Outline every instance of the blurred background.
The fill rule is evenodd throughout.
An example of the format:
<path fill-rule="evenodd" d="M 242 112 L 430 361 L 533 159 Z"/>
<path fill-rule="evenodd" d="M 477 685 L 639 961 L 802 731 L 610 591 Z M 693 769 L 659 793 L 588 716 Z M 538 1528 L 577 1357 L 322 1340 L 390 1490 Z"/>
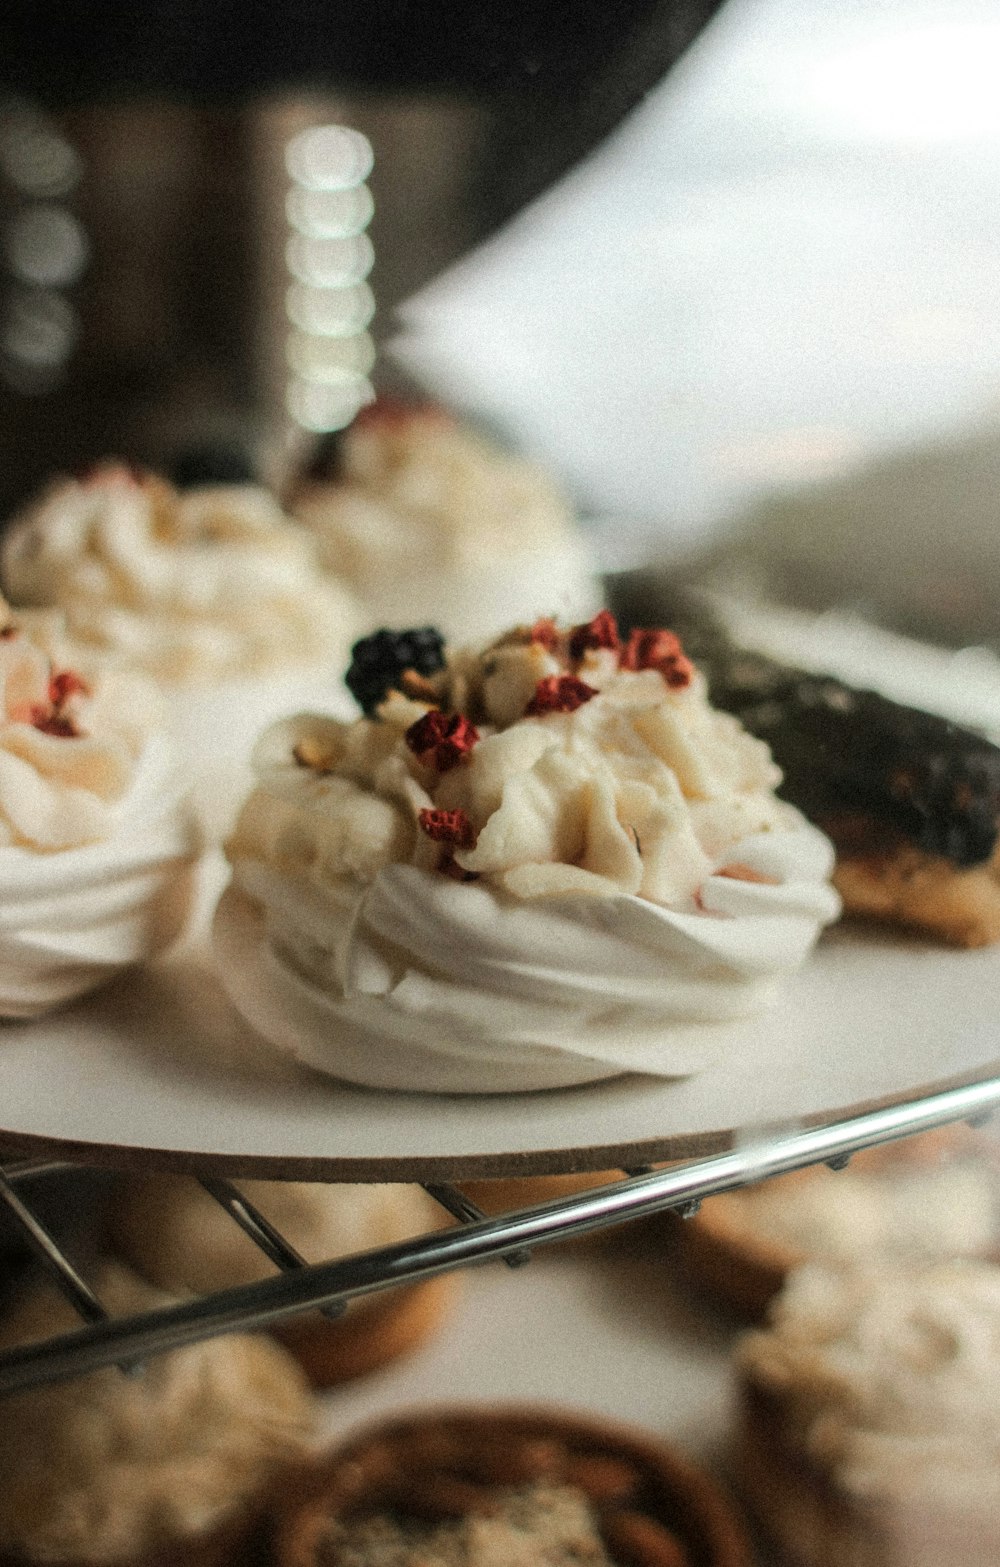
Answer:
<path fill-rule="evenodd" d="M 1000 18 L 991 0 L 640 0 L 613 9 L 586 2 L 477 11 L 457 4 L 202 6 L 175 0 L 140 18 L 130 7 L 21 4 L 7 8 L 0 97 L 0 509 L 6 514 L 56 468 L 77 468 L 108 452 L 162 466 L 196 445 L 278 481 L 375 386 L 419 385 L 491 426 L 554 467 L 587 517 L 608 570 L 653 562 L 815 609 L 834 605 L 952 643 L 1000 639 L 997 574 L 1000 217 L 995 176 L 1000 129 Z M 332 122 L 362 131 L 375 153 L 361 200 L 363 173 L 297 171 L 289 144 Z"/>

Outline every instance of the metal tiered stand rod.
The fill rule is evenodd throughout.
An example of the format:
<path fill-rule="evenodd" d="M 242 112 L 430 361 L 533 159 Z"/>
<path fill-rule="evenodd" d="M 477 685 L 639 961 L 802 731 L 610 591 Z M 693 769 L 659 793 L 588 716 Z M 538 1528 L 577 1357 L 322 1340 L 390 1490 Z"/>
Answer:
<path fill-rule="evenodd" d="M 703 1198 L 820 1162 L 840 1168 L 859 1150 L 961 1120 L 987 1120 L 1000 1106 L 1000 1076 L 820 1127 L 749 1140 L 727 1153 L 665 1168 L 632 1172 L 612 1184 L 489 1219 L 453 1185 L 429 1184 L 426 1188 L 457 1222 L 452 1226 L 408 1241 L 317 1265 L 307 1265 L 269 1223 L 226 1182 L 205 1182 L 214 1196 L 283 1271 L 274 1277 L 131 1318 L 108 1319 L 68 1261 L 11 1186 L 50 1166 L 28 1161 L 8 1165 L 0 1180 L 0 1194 L 73 1304 L 90 1320 L 81 1330 L 0 1353 L 0 1394 L 12 1393 L 113 1365 L 134 1366 L 155 1355 L 226 1332 L 259 1329 L 307 1309 L 320 1309 L 333 1316 L 353 1298 L 493 1258 L 522 1263 L 534 1247 L 670 1210 L 689 1217 Z"/>

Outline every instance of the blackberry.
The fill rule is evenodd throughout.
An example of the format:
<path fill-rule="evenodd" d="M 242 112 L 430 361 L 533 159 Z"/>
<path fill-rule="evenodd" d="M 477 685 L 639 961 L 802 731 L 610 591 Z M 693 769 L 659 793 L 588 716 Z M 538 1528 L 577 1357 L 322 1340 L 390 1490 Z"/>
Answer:
<path fill-rule="evenodd" d="M 346 676 L 346 684 L 366 715 L 371 716 L 390 690 L 397 687 L 404 671 L 411 670 L 423 676 L 433 675 L 444 667 L 444 639 L 434 627 L 425 627 L 396 631 L 383 629 L 355 643 L 352 649 L 352 661 Z"/>

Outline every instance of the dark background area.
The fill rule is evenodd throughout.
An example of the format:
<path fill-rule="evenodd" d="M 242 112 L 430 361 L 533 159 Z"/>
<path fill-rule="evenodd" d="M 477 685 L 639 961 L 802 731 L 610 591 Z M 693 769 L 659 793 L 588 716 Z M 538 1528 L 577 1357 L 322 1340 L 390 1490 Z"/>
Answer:
<path fill-rule="evenodd" d="M 720 0 L 575 0 L 464 4 L 456 0 L 295 0 L 267 5 L 165 0 L 153 6 L 9 0 L 0 13 L 0 116 L 39 110 L 77 152 L 83 175 L 66 203 L 87 236 L 88 266 L 66 295 L 80 323 L 73 353 L 57 383 L 39 389 L 4 371 L 4 320 L 25 289 L 5 262 L 4 236 L 26 200 L 0 173 L 0 519 L 56 471 L 79 468 L 109 453 L 161 467 L 191 439 L 275 447 L 283 415 L 278 369 L 285 331 L 281 148 L 300 104 L 364 131 L 373 143 L 375 337 L 391 335 L 393 307 L 524 206 L 596 145 L 662 77 L 715 10 Z"/>

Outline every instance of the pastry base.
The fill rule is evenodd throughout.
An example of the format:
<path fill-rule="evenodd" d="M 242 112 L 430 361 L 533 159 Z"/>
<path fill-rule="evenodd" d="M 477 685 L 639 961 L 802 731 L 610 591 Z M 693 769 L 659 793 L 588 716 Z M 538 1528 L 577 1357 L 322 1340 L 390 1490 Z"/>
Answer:
<path fill-rule="evenodd" d="M 929 933 L 955 947 L 974 948 L 1000 942 L 1000 849 L 989 863 L 962 871 L 943 858 L 926 855 L 906 846 L 880 854 L 838 856 L 833 880 L 848 913 Z"/>
<path fill-rule="evenodd" d="M 462 1182 L 462 1191 L 489 1216 L 495 1216 L 531 1207 L 606 1185 L 612 1185 L 624 1177 L 625 1171 L 613 1169 L 593 1172 Z M 571 1237 L 557 1244 L 578 1247 L 597 1246 L 607 1241 L 613 1232 L 599 1230 L 591 1233 Z"/>
<path fill-rule="evenodd" d="M 694 1286 L 728 1305 L 741 1315 L 755 1320 L 763 1317 L 771 1300 L 779 1293 L 789 1272 L 809 1260 L 807 1253 L 755 1229 L 747 1195 L 735 1192 L 708 1198 L 693 1218 L 675 1222 L 680 1232 L 680 1255 L 685 1269 Z M 983 1141 L 966 1125 L 954 1125 L 863 1151 L 853 1157 L 852 1168 L 870 1172 L 935 1165 L 944 1158 L 983 1152 Z M 775 1178 L 772 1186 L 785 1186 L 836 1178 L 823 1167 L 801 1170 Z"/>
<path fill-rule="evenodd" d="M 461 1278 L 451 1273 L 417 1284 L 370 1296 L 341 1319 L 327 1320 L 313 1312 L 272 1327 L 272 1335 L 296 1358 L 313 1386 L 322 1390 L 368 1374 L 416 1350 L 439 1330 L 461 1287 Z"/>

